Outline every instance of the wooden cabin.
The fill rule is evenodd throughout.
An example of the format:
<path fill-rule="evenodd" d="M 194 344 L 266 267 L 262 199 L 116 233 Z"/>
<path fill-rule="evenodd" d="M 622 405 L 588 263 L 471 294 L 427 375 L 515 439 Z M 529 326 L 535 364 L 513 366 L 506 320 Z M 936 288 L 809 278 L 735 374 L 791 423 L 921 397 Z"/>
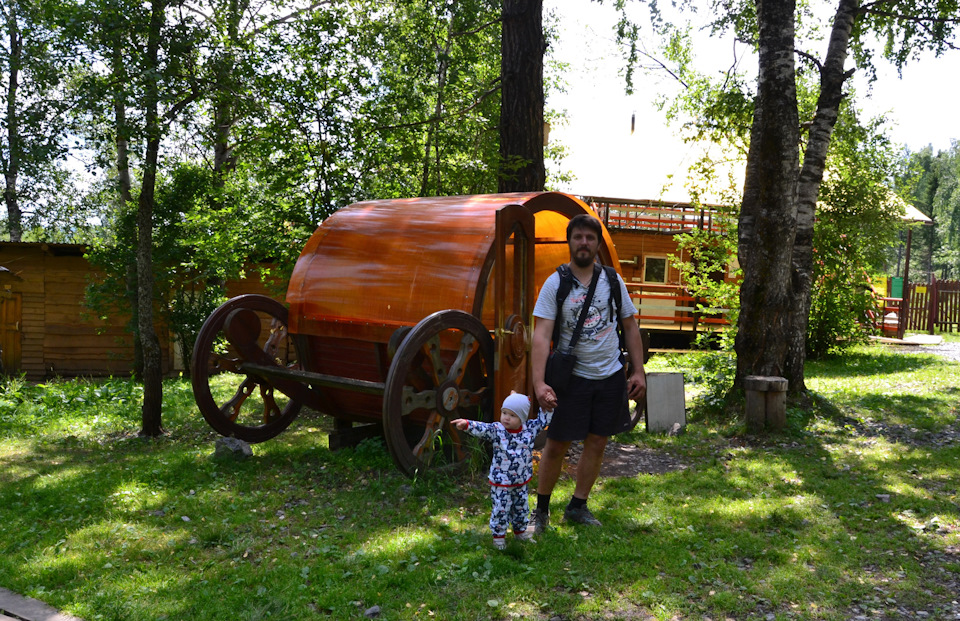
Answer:
<path fill-rule="evenodd" d="M 582 200 L 591 206 L 607 227 L 619 257 L 623 277 L 639 314 L 640 327 L 650 332 L 656 345 L 657 336 L 674 335 L 688 341 L 700 332 L 720 330 L 728 323 L 722 314 L 705 315 L 697 311 L 698 300 L 690 296 L 681 280 L 681 273 L 672 265 L 671 256 L 684 259 L 674 238 L 677 234 L 700 230 L 719 235 L 727 234 L 727 223 L 720 206 L 656 200 L 637 200 L 581 195 Z M 731 281 L 738 266 L 733 258 L 724 274 L 717 276 Z"/>
<path fill-rule="evenodd" d="M 86 245 L 73 244 L 0 242 L 0 344 L 3 373 L 24 375 L 32 381 L 53 377 L 96 376 L 128 376 L 133 372 L 134 337 L 128 329 L 129 313 L 123 312 L 100 318 L 83 304 L 87 283 L 99 277 L 85 257 Z M 184 369 L 177 349 L 172 343 L 170 334 L 160 327 L 163 373 L 168 374 Z M 245 281 L 228 283 L 228 296 L 244 293 L 269 293 L 257 277 Z"/>
<path fill-rule="evenodd" d="M 0 243 L 0 265 L 4 270 L 0 275 L 0 341 L 4 371 L 9 374 L 23 373 L 32 380 L 55 376 L 129 374 L 132 368 L 133 352 L 132 336 L 125 328 L 130 316 L 116 316 L 103 319 L 94 316 L 82 303 L 88 278 L 96 277 L 84 256 L 85 246 L 74 244 L 20 243 Z"/>

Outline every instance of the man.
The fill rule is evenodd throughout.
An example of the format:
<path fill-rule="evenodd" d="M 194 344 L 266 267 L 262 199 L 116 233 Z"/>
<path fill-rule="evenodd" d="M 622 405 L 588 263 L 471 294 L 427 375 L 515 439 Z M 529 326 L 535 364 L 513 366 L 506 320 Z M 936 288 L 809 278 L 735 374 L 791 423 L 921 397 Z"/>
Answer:
<path fill-rule="evenodd" d="M 606 273 L 602 269 L 581 335 L 574 352 L 578 358 L 571 380 L 560 395 L 544 381 L 546 361 L 550 351 L 555 321 L 560 320 L 560 342 L 565 345 L 570 341 L 594 274 L 594 266 L 602 235 L 602 226 L 598 219 L 581 213 L 570 220 L 566 233 L 571 259 L 568 265 L 573 275 L 573 284 L 558 319 L 556 298 L 560 281 L 559 273 L 554 272 L 542 287 L 533 313 L 536 318 L 532 351 L 533 386 L 540 408 L 555 410 L 539 466 L 537 506 L 532 515 L 536 533 L 542 533 L 549 525 L 550 497 L 560 474 L 563 461 L 571 442 L 583 440 L 583 450 L 577 466 L 575 490 L 564 512 L 564 519 L 569 522 L 601 526 L 587 507 L 587 499 L 601 468 L 604 450 L 609 437 L 616 433 L 625 384 L 629 398 L 639 401 L 646 392 L 642 345 L 638 325 L 632 318 L 637 312 L 620 277 L 616 283 L 607 282 Z M 611 286 L 621 287 L 621 306 L 619 310 L 631 368 L 629 378 L 625 374 L 621 360 L 616 317 L 611 316 Z"/>

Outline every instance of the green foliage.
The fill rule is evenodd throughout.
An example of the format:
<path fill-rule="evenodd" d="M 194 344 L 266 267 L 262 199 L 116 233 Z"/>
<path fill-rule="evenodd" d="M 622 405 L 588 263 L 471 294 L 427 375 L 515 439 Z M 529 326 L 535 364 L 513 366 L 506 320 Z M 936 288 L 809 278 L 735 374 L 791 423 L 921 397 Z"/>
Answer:
<path fill-rule="evenodd" d="M 738 321 L 740 269 L 736 268 L 737 234 L 737 208 L 732 203 L 725 205 L 710 205 L 710 224 L 716 231 L 698 229 L 673 237 L 677 243 L 677 255 L 671 255 L 671 260 L 680 273 L 680 281 L 690 295 L 698 299 L 694 304 L 700 316 L 707 318 L 724 318 L 729 323 L 719 335 L 721 349 L 728 351 L 732 349 Z M 703 346 L 716 346 L 718 336 L 705 333 L 699 337 Z"/>
<path fill-rule="evenodd" d="M 820 189 L 820 204 L 814 230 L 814 268 L 812 294 L 807 335 L 807 353 L 814 359 L 865 340 L 872 330 L 871 320 L 878 312 L 878 301 L 871 284 L 873 274 L 882 274 L 887 250 L 894 242 L 903 209 L 888 186 L 888 172 L 895 169 L 897 155 L 883 134 L 878 119 L 862 126 L 850 108 L 845 107 L 836 127 L 828 158 L 828 169 Z"/>
<path fill-rule="evenodd" d="M 940 279 L 960 279 L 960 143 L 955 142 L 950 149 L 934 154 L 929 146 L 918 152 L 905 154 L 908 166 L 898 177 L 899 183 L 909 194 L 911 204 L 933 220 L 933 225 L 916 227 L 913 234 L 913 252 L 911 260 L 911 280 L 915 282 L 927 282 L 931 273 Z"/>
<path fill-rule="evenodd" d="M 35 236 L 43 239 L 42 226 L 57 223 L 55 210 L 63 208 L 65 195 L 72 189 L 65 163 L 67 124 L 64 116 L 71 103 L 65 95 L 64 84 L 68 73 L 76 63 L 76 59 L 65 53 L 57 34 L 54 22 L 45 4 L 19 0 L 3 0 L 0 4 L 2 19 L 0 26 L 0 73 L 3 77 L 3 86 L 0 90 L 0 171 L 4 179 L 4 207 L 0 221 L 0 230 L 10 234 L 13 227 L 26 241 Z M 70 226 L 64 226 L 65 236 L 70 237 Z"/>
<path fill-rule="evenodd" d="M 60 437 L 88 437 L 121 432 L 136 423 L 137 406 L 142 397 L 142 389 L 128 379 L 54 381 L 38 384 L 27 383 L 22 377 L 3 377 L 0 382 L 0 437 L 27 437 L 39 434 L 53 434 Z"/>
<path fill-rule="evenodd" d="M 680 84 L 682 90 L 679 97 L 661 93 L 657 99 L 658 106 L 665 110 L 668 120 L 679 125 L 685 141 L 692 143 L 704 142 L 721 145 L 740 158 L 745 157 L 748 150 L 754 107 L 753 81 L 743 74 L 741 66 L 737 62 L 720 76 L 708 75 L 698 71 L 694 63 L 695 55 L 691 33 L 693 28 L 688 25 L 682 29 L 670 24 L 664 24 L 660 27 L 662 34 L 662 51 L 665 61 L 669 63 L 671 73 Z"/>
<path fill-rule="evenodd" d="M 688 294 L 697 299 L 694 305 L 701 317 L 712 319 L 723 318 L 728 322 L 720 332 L 704 331 L 697 338 L 696 345 L 704 349 L 718 349 L 726 353 L 732 351 L 737 331 L 740 301 L 739 286 L 742 274 L 736 259 L 738 238 L 737 232 L 740 195 L 736 179 L 728 172 L 725 180 L 721 174 L 722 166 L 707 152 L 688 169 L 687 190 L 692 198 L 692 204 L 707 209 L 705 227 L 674 236 L 677 246 L 677 254 L 670 257 Z M 728 388 L 726 377 L 711 386 L 711 393 L 720 400 Z M 702 206 L 701 196 L 719 193 L 722 203 Z"/>
<path fill-rule="evenodd" d="M 154 219 L 155 236 L 153 258 L 157 319 L 171 332 L 188 366 L 197 334 L 204 320 L 225 298 L 227 282 L 246 276 L 254 277 L 259 269 L 264 276 L 285 282 L 309 232 L 308 227 L 282 221 L 284 210 L 256 201 L 256 184 L 235 174 L 225 187 L 219 187 L 211 170 L 200 166 L 180 165 L 171 176 L 159 178 Z M 134 289 L 132 267 L 137 259 L 133 209 L 120 211 L 114 223 L 115 238 L 92 249 L 88 256 L 92 264 L 105 272 L 103 279 L 88 286 L 88 305 L 98 313 L 122 312 Z"/>
<path fill-rule="evenodd" d="M 698 387 L 693 409 L 698 418 L 703 417 L 721 419 L 728 414 L 729 404 L 737 398 L 732 391 L 736 374 L 736 361 L 731 344 L 718 351 L 708 350 L 691 352 L 685 361 L 684 375 L 686 380 Z"/>

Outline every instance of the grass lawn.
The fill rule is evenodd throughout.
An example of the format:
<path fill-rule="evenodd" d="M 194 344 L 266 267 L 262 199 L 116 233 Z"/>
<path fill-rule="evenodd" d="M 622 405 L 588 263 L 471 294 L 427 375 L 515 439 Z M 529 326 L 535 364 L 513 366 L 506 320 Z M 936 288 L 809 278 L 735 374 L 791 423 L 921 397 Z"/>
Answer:
<path fill-rule="evenodd" d="M 44 601 L 86 620 L 356 619 L 377 605 L 382 619 L 882 619 L 960 619 L 960 423 L 960 365 L 931 355 L 907 355 L 882 347 L 860 347 L 836 359 L 808 364 L 807 379 L 813 406 L 789 409 L 789 432 L 765 438 L 747 436 L 737 423 L 692 409 L 685 434 L 678 437 L 651 436 L 639 430 L 615 439 L 668 454 L 688 467 L 665 474 L 601 479 L 589 501 L 603 528 L 568 527 L 559 518 L 573 481 L 563 478 L 554 495 L 554 529 L 534 544 L 510 543 L 503 553 L 492 549 L 488 528 L 489 503 L 483 470 L 453 478 L 430 474 L 412 482 L 398 474 L 381 440 L 331 454 L 326 445 L 331 419 L 307 412 L 278 438 L 254 447 L 254 458 L 243 462 L 213 460 L 214 435 L 196 411 L 188 381 L 171 379 L 164 384 L 164 438 L 148 441 L 138 439 L 140 388 L 123 380 L 53 382 L 33 387 L 11 379 L 0 394 L 0 585 Z M 656 356 L 648 370 L 684 370 L 690 389 L 704 373 L 704 358 L 696 356 Z"/>

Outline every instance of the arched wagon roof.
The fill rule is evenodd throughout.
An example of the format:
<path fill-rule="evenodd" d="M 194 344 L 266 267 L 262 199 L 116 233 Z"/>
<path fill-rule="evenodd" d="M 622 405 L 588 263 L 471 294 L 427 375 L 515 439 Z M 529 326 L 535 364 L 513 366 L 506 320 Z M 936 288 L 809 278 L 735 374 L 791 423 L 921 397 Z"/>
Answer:
<path fill-rule="evenodd" d="M 329 335 L 331 326 L 369 324 L 385 327 L 415 324 L 436 310 L 461 309 L 479 317 L 494 255 L 497 211 L 512 205 L 522 205 L 536 214 L 537 287 L 556 265 L 566 260 L 565 227 L 570 218 L 579 213 L 594 213 L 585 203 L 567 194 L 548 192 L 378 200 L 358 203 L 337 211 L 318 228 L 305 247 L 291 277 L 286 299 L 290 305 L 290 330 L 295 334 Z M 606 234 L 601 255 L 604 263 L 618 265 L 612 242 Z"/>

